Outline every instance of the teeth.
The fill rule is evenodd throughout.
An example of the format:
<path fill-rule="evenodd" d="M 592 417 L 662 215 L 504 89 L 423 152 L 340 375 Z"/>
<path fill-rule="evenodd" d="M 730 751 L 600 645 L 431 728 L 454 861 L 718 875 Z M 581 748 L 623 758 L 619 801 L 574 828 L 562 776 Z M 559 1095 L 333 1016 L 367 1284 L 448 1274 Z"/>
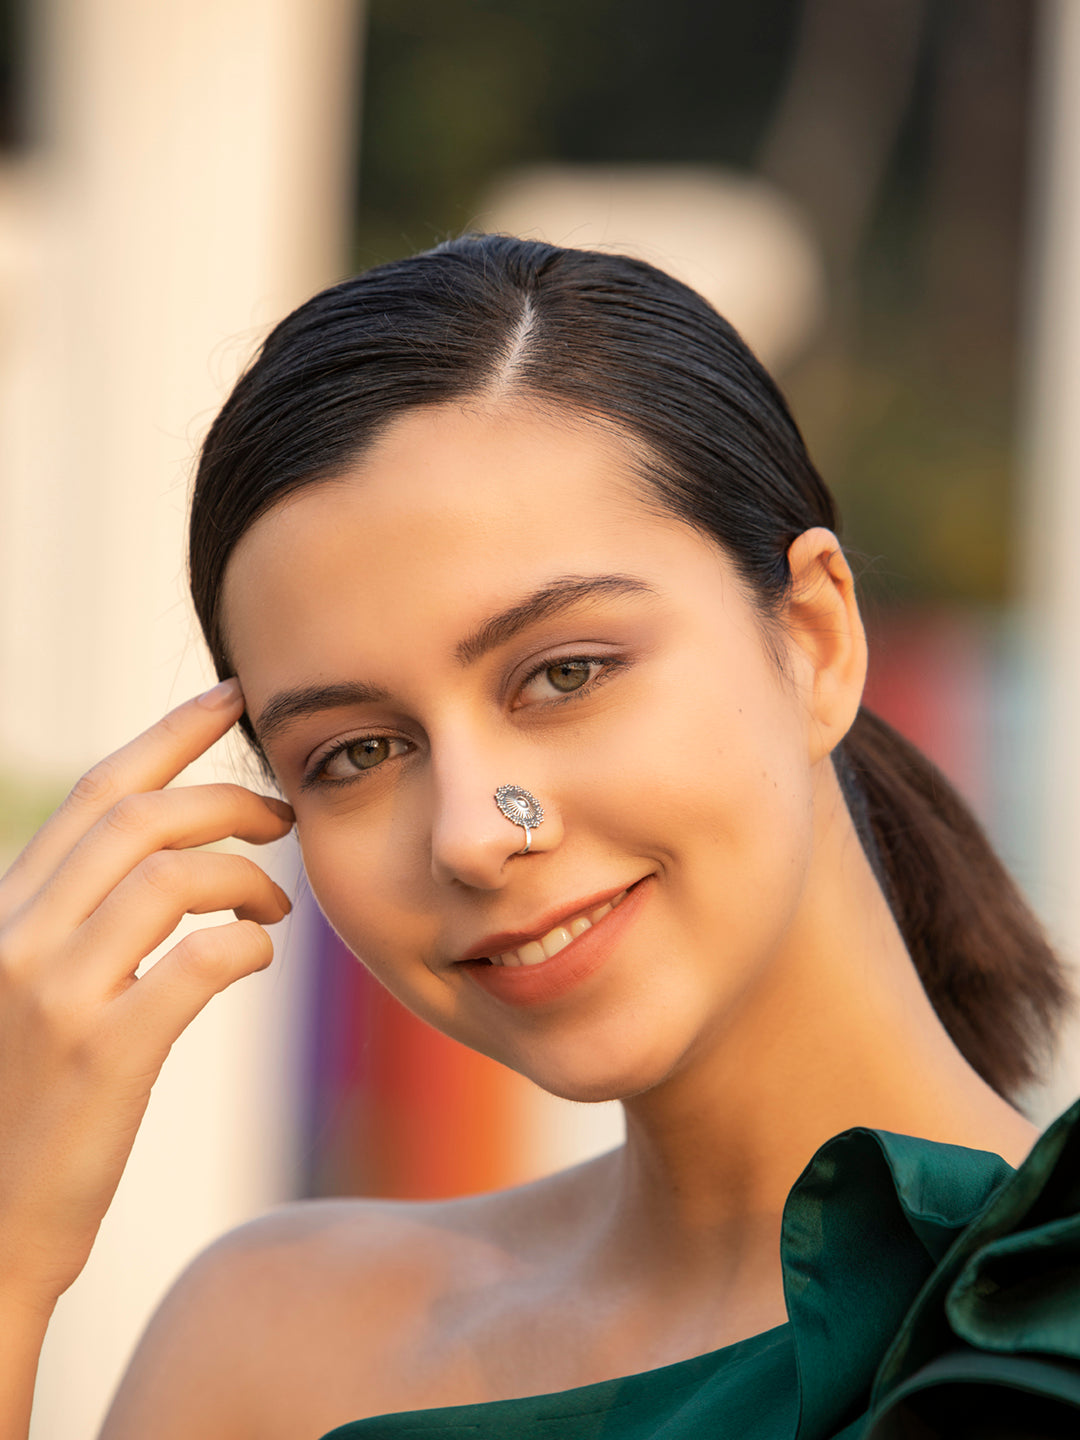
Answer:
<path fill-rule="evenodd" d="M 537 940 L 529 942 L 515 950 L 498 955 L 489 957 L 491 964 L 506 967 L 514 967 L 534 965 L 551 958 L 622 903 L 628 893 L 624 890 L 607 903 L 586 914 L 575 917 L 564 925 L 557 926 Z"/>
<path fill-rule="evenodd" d="M 541 939 L 540 943 L 546 958 L 551 958 L 572 941 L 573 937 L 568 929 L 564 927 L 556 927 Z"/>

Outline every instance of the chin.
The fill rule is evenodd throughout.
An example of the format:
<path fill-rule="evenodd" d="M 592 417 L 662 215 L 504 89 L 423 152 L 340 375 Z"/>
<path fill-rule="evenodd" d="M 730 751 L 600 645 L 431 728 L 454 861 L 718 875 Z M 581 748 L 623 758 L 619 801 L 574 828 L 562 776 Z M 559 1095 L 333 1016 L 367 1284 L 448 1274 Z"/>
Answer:
<path fill-rule="evenodd" d="M 547 1078 L 528 1075 L 539 1087 L 557 1098 L 583 1104 L 597 1104 L 618 1100 L 630 1099 L 632 1095 L 642 1093 L 629 1080 L 611 1076 L 572 1077 L 566 1076 Z"/>
<path fill-rule="evenodd" d="M 604 1055 L 595 1043 L 583 1044 L 577 1053 L 554 1056 L 537 1054 L 519 1058 L 518 1064 L 504 1059 L 542 1089 L 558 1098 L 586 1104 L 628 1100 L 662 1084 L 677 1067 L 670 1058 L 657 1053 Z"/>

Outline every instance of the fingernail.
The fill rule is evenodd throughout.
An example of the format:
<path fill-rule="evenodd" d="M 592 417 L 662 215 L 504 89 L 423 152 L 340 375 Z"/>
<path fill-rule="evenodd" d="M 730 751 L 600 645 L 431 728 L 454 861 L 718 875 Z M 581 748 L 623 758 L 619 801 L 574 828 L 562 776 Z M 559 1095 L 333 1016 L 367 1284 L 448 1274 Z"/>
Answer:
<path fill-rule="evenodd" d="M 287 820 L 291 823 L 295 821 L 295 815 L 292 807 L 286 802 L 276 797 L 270 796 L 263 796 L 264 802 L 277 814 L 283 819 Z"/>
<path fill-rule="evenodd" d="M 292 903 L 285 891 L 274 883 L 274 890 L 277 897 L 283 908 L 285 914 L 291 913 L 292 908 Z"/>
<path fill-rule="evenodd" d="M 239 682 L 234 676 L 217 684 L 197 697 L 198 702 L 208 708 L 215 709 L 223 709 L 233 705 L 241 696 L 241 688 Z"/>

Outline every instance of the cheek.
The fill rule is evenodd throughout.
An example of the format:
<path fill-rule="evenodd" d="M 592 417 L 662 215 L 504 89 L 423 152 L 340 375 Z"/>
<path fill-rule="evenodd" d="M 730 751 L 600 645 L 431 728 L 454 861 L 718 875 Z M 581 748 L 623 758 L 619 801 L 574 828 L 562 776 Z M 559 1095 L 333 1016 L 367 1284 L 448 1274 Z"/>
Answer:
<path fill-rule="evenodd" d="M 707 683 L 690 688 L 680 683 L 686 667 L 676 665 L 670 674 L 652 674 L 647 698 L 614 713 L 578 765 L 567 803 L 585 826 L 590 815 L 630 844 L 686 855 L 687 844 L 731 858 L 741 855 L 749 862 L 757 850 L 806 841 L 811 817 L 811 781 L 802 723 L 796 701 L 781 690 L 772 672 L 718 665 Z M 738 682 L 721 678 L 738 672 Z"/>
<path fill-rule="evenodd" d="M 350 950 L 381 977 L 401 953 L 417 954 L 430 937 L 422 917 L 417 913 L 416 898 L 421 892 L 421 878 L 416 872 L 416 848 L 391 813 L 366 813 L 361 821 L 346 815 L 305 819 L 302 813 L 298 816 L 298 836 L 309 885 L 326 918 Z"/>
<path fill-rule="evenodd" d="M 445 984 L 421 961 L 433 948 L 437 930 L 431 919 L 417 912 L 415 896 L 423 892 L 410 882 L 407 857 L 388 850 L 387 837 L 379 827 L 356 826 L 352 834 L 345 824 L 310 826 L 299 838 L 311 891 L 336 934 L 379 983 L 407 1008 L 440 1030 L 475 1046 L 476 1038 L 458 1033 L 454 1021 L 454 1008 Z"/>

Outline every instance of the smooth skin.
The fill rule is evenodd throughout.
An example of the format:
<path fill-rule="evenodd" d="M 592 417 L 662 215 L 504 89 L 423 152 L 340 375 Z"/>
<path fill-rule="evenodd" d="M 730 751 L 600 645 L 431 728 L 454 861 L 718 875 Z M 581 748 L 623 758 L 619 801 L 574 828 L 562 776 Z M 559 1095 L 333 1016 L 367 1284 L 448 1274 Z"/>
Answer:
<path fill-rule="evenodd" d="M 25 1103 L 2 1116 L 17 1149 L 42 1123 L 30 1114 L 49 1067 L 63 1066 L 76 1098 L 0 1204 L 1 1231 L 64 1263 L 26 1269 L 9 1288 L 28 1354 L 56 1295 L 81 1267 L 168 1044 L 213 993 L 269 959 L 264 931 L 285 906 L 258 871 L 209 879 L 172 869 L 197 832 L 275 839 L 295 816 L 308 877 L 330 921 L 384 983 L 431 1023 L 566 1097 L 625 1101 L 627 1146 L 580 1168 L 513 1192 L 432 1205 L 331 1202 L 293 1206 L 228 1236 L 187 1271 L 150 1326 L 105 1426 L 106 1440 L 186 1436 L 299 1440 L 368 1414 L 553 1391 L 672 1362 L 760 1331 L 785 1320 L 777 1240 L 784 1197 L 818 1145 L 850 1125 L 871 1125 L 1023 1158 L 1036 1132 L 968 1068 L 934 1015 L 850 823 L 828 756 L 855 718 L 865 674 L 865 645 L 849 567 L 832 533 L 812 529 L 791 545 L 792 592 L 779 631 L 769 634 L 725 555 L 644 498 L 629 446 L 610 429 L 509 401 L 406 415 L 347 475 L 294 495 L 259 520 L 238 545 L 226 575 L 225 616 L 233 663 L 289 810 L 238 792 L 156 791 L 239 715 L 238 699 L 209 722 L 183 706 L 160 736 L 66 805 L 0 890 L 0 951 L 23 1006 L 61 1012 L 95 1054 L 93 1066 L 72 1062 L 62 1023 L 52 1020 Z M 564 995 L 538 1006 L 511 1007 L 485 991 L 460 962 L 487 934 L 520 929 L 584 896 L 637 883 L 639 904 L 600 969 Z M 244 917 L 195 956 L 183 947 L 133 984 L 138 958 L 165 934 L 167 915 L 202 906 L 201 884 Z M 526 784 L 546 807 L 529 856 L 490 797 L 502 782 Z M 631 581 L 523 612 L 526 597 L 613 575 Z M 28 1210 L 15 1201 L 59 1156 L 67 1179 Z M 330 686 L 338 697 L 270 726 L 285 697 Z M 115 1041 L 123 1013 L 146 1041 L 141 1059 Z M 163 853 L 173 910 L 149 893 Z M 101 1128 L 119 1137 L 102 1167 Z"/>

